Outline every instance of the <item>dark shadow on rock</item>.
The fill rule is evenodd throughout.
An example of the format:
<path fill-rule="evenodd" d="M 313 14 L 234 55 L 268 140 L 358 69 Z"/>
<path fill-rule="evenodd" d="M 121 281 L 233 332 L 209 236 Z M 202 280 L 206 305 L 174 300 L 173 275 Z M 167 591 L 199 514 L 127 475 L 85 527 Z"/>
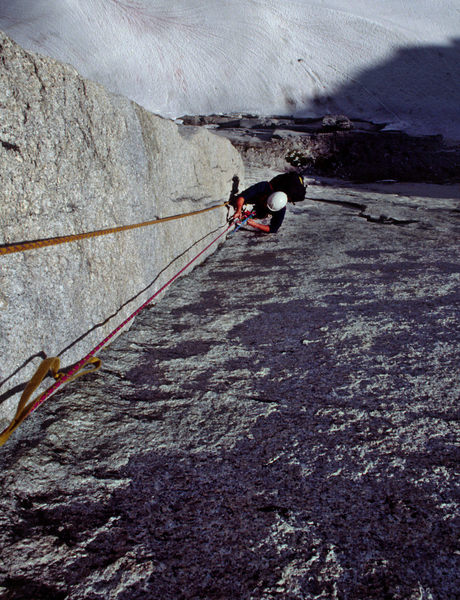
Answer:
<path fill-rule="evenodd" d="M 272 482 L 268 492 L 258 489 L 257 480 L 262 474 L 257 466 L 246 470 L 236 449 L 227 455 L 216 457 L 147 453 L 129 462 L 128 466 L 116 473 L 117 477 L 129 480 L 128 488 L 113 493 L 105 504 L 89 500 L 58 507 L 59 496 L 46 498 L 49 508 L 30 509 L 37 499 L 31 496 L 19 511 L 19 520 L 10 530 L 8 542 L 12 543 L 29 536 L 51 536 L 56 538 L 56 546 L 74 547 L 98 530 L 84 552 L 68 564 L 49 569 L 40 575 L 33 573 L 21 578 L 9 576 L 0 582 L 9 592 L 8 600 L 22 600 L 37 580 L 54 580 L 56 595 L 69 591 L 91 572 L 107 568 L 129 552 L 140 571 L 146 566 L 151 573 L 147 579 L 132 585 L 117 597 L 131 600 L 147 596 L 175 600 L 179 598 L 246 598 L 250 591 L 268 583 L 273 587 L 279 574 L 275 568 L 279 554 L 265 539 L 278 511 L 276 503 L 276 483 Z M 99 588 L 109 590 L 118 583 L 120 572 L 98 584 Z M 293 485 L 299 481 L 299 468 L 291 468 Z M 107 474 L 100 470 L 95 475 L 103 480 Z M 51 588 L 51 581 L 40 586 Z"/>
<path fill-rule="evenodd" d="M 247 438 L 241 440 L 232 448 L 216 454 L 145 451 L 123 467 L 113 470 L 95 467 L 92 475 L 101 481 L 124 480 L 126 485 L 110 494 L 105 501 L 86 499 L 68 501 L 57 491 L 51 490 L 46 497 L 31 494 L 19 501 L 17 515 L 8 532 L 8 543 L 39 537 L 49 540 L 69 558 L 30 569 L 27 574 L 4 576 L 0 582 L 7 590 L 7 600 L 24 600 L 33 588 L 39 597 L 64 598 L 86 578 L 96 575 L 98 597 L 107 597 L 119 584 L 123 573 L 134 581 L 116 595 L 124 600 L 152 597 L 168 600 L 218 599 L 334 597 L 362 600 L 408 599 L 422 588 L 432 590 L 440 600 L 454 598 L 457 588 L 455 556 L 457 532 L 455 523 L 446 519 L 439 505 L 439 491 L 420 477 L 423 470 L 435 468 L 446 450 L 434 447 L 430 453 L 404 455 L 405 469 L 390 465 L 393 452 L 378 456 L 379 427 L 389 424 L 377 416 L 362 424 L 343 422 L 339 432 L 337 419 L 317 414 L 306 397 L 304 407 L 288 405 L 256 422 Z M 375 442 L 371 456 L 376 461 L 369 473 L 363 473 L 359 463 L 360 445 Z M 71 597 L 88 598 L 83 590 Z M 287 448 L 297 448 L 295 455 Z"/>
<path fill-rule="evenodd" d="M 329 151 L 315 159 L 314 167 L 321 174 L 370 181 L 391 178 L 407 181 L 429 181 L 440 182 L 457 178 L 460 166 L 460 131 L 459 127 L 460 85 L 460 39 L 454 39 L 446 46 L 436 45 L 400 49 L 386 62 L 373 66 L 353 77 L 348 76 L 348 83 L 338 88 L 332 96 L 318 96 L 311 102 L 297 109 L 299 114 L 316 112 L 323 107 L 327 112 L 343 113 L 353 119 L 358 117 L 369 119 L 370 114 L 378 115 L 383 123 L 412 122 L 417 129 L 433 135 L 441 133 L 432 123 L 444 123 L 443 136 L 457 141 L 456 147 L 447 147 L 433 137 L 410 137 L 399 133 L 357 132 L 338 132 L 331 142 Z M 416 107 L 410 106 L 414 99 L 418 102 Z"/>
<path fill-rule="evenodd" d="M 452 130 L 450 137 L 444 131 L 444 137 L 460 140 L 460 132 L 458 125 L 460 98 L 460 37 L 444 45 L 434 45 L 400 48 L 385 62 L 363 70 L 354 77 L 348 76 L 348 82 L 337 89 L 333 96 L 318 96 L 304 107 L 299 107 L 299 112 L 308 111 L 318 112 L 318 107 L 327 108 L 328 112 L 343 113 L 351 117 L 369 118 L 368 105 L 373 114 L 381 115 L 381 122 L 394 122 L 410 120 L 420 129 L 426 128 L 426 133 L 439 134 L 438 130 L 430 130 L 430 121 L 451 122 Z M 417 109 L 410 105 L 413 98 L 417 99 Z M 398 103 L 404 111 L 403 115 L 398 114 L 399 108 Z"/>

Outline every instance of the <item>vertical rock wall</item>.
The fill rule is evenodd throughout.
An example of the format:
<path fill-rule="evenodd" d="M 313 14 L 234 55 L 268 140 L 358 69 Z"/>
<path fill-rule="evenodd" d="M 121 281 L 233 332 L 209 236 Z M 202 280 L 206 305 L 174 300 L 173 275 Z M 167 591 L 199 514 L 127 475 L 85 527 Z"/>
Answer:
<path fill-rule="evenodd" d="M 127 99 L 110 94 L 103 87 L 83 79 L 69 66 L 26 52 L 4 35 L 0 35 L 0 244 L 40 239 L 136 223 L 211 206 L 229 199 L 234 174 L 241 176 L 243 168 L 239 155 L 229 142 L 202 130 L 182 134 L 174 123 L 152 115 Z M 22 389 L 44 356 L 60 356 L 62 365 L 67 366 L 80 359 L 140 305 L 212 239 L 208 234 L 222 231 L 227 213 L 225 207 L 201 215 L 145 228 L 0 257 L 0 428 L 11 417 Z"/>

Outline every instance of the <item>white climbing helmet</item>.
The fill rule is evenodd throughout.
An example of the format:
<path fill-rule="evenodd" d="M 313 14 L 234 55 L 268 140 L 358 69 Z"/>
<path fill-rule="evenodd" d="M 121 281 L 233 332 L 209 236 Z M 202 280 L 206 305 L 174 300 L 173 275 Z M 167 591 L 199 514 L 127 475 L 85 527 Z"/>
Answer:
<path fill-rule="evenodd" d="M 286 206 L 288 201 L 287 195 L 284 192 L 278 191 L 271 194 L 268 198 L 267 202 L 267 206 L 271 212 L 275 212 L 280 210 Z"/>

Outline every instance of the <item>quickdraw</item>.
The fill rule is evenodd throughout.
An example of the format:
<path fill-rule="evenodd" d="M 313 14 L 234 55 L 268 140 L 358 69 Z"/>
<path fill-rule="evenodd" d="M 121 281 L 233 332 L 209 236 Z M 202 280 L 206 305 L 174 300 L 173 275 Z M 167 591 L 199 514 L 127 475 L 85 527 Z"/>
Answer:
<path fill-rule="evenodd" d="M 248 220 L 255 216 L 255 211 L 244 211 L 242 215 L 243 219 L 239 221 L 235 228 L 229 235 L 229 237 L 237 231 L 245 224 L 246 224 Z"/>

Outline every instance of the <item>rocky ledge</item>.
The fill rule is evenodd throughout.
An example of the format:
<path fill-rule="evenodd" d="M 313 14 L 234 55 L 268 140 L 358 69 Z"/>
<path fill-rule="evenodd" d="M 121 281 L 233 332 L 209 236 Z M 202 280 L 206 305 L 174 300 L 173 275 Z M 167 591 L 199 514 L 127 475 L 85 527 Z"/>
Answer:
<path fill-rule="evenodd" d="M 246 162 L 254 166 L 274 167 L 282 171 L 289 167 L 296 167 L 312 175 L 341 178 L 363 182 L 391 179 L 415 182 L 451 183 L 460 181 L 460 143 L 448 142 L 441 135 L 415 136 L 387 128 L 385 123 L 378 124 L 360 119 L 351 119 L 343 115 L 327 115 L 322 118 L 268 117 L 263 118 L 250 115 L 212 115 L 208 116 L 184 116 L 180 120 L 185 127 L 202 126 L 213 129 L 216 133 L 229 139 L 238 149 Z"/>

